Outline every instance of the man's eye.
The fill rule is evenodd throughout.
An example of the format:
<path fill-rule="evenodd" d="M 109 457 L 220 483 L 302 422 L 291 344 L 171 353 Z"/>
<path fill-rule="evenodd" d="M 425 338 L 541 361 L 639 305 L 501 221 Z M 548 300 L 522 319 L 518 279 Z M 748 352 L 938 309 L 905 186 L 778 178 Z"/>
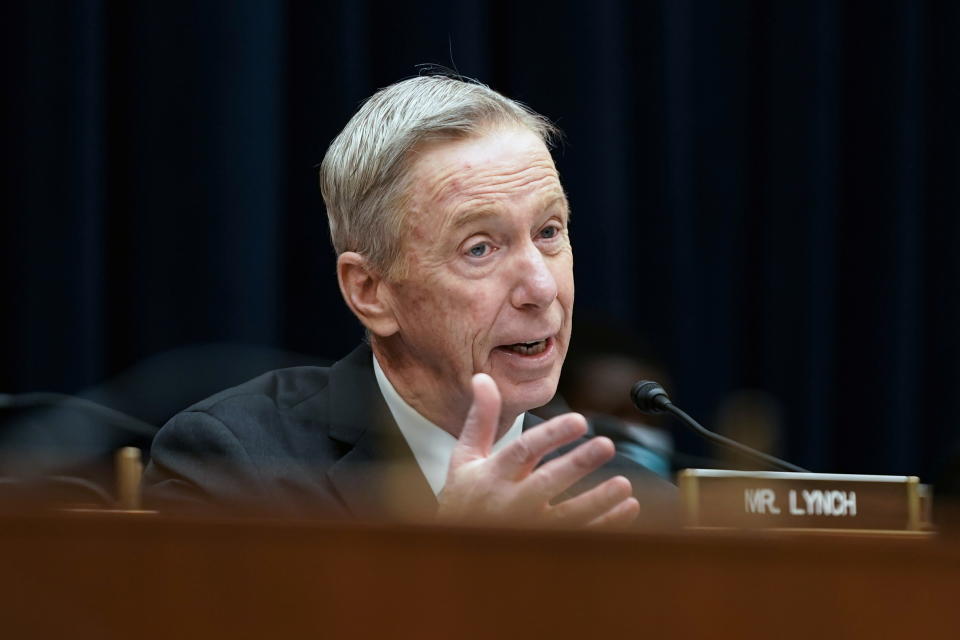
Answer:
<path fill-rule="evenodd" d="M 474 245 L 468 249 L 468 254 L 472 257 L 482 257 L 489 253 L 490 245 L 485 242 Z"/>
<path fill-rule="evenodd" d="M 541 237 L 547 239 L 551 239 L 555 237 L 559 234 L 559 228 L 554 225 L 543 228 L 540 233 Z"/>

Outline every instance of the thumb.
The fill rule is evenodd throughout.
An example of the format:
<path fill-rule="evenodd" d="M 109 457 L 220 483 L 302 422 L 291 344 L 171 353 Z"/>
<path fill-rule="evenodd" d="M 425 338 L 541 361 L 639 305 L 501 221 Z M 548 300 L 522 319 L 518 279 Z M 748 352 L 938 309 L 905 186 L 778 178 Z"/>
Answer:
<path fill-rule="evenodd" d="M 472 380 L 473 400 L 451 460 L 451 468 L 469 461 L 489 457 L 498 427 L 501 407 L 501 397 L 495 382 L 488 374 L 475 374 Z"/>

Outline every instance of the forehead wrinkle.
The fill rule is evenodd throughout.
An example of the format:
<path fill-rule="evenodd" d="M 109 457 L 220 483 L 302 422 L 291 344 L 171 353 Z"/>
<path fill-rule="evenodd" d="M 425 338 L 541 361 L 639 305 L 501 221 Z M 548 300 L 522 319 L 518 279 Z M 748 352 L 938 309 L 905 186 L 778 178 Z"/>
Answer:
<path fill-rule="evenodd" d="M 480 216 L 502 208 L 505 199 L 509 200 L 514 194 L 504 194 L 504 190 L 515 191 L 531 191 L 523 198 L 536 197 L 541 192 L 538 198 L 546 206 L 549 196 L 553 194 L 562 195 L 562 189 L 559 184 L 553 185 L 548 183 L 554 176 L 547 175 L 534 177 L 525 177 L 507 184 L 487 185 L 462 193 L 451 193 L 443 200 L 436 202 L 438 207 L 449 210 L 448 218 L 456 228 Z M 547 181 L 544 189 L 537 186 Z"/>
<path fill-rule="evenodd" d="M 499 166 L 481 166 L 477 167 L 461 164 L 453 166 L 434 180 L 428 193 L 428 199 L 437 204 L 442 204 L 460 195 L 470 197 L 505 191 L 515 191 L 537 182 L 553 178 L 559 182 L 559 177 L 550 158 L 542 158 L 519 167 L 504 167 L 502 162 Z M 538 174 L 545 170 L 543 176 Z"/>

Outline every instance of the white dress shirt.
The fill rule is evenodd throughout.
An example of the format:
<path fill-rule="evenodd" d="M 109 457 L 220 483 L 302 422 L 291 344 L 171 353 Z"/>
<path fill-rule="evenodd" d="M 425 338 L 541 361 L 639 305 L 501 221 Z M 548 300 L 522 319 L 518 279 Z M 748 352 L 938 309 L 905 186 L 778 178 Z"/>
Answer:
<path fill-rule="evenodd" d="M 446 431 L 430 422 L 409 405 L 397 392 L 382 370 L 375 355 L 373 355 L 373 365 L 377 382 L 382 394 L 391 413 L 435 495 L 439 494 L 444 486 L 452 453 L 457 441 L 455 437 Z M 506 433 L 491 448 L 494 453 L 502 449 L 521 435 L 523 421 L 525 414 L 520 414 Z"/>

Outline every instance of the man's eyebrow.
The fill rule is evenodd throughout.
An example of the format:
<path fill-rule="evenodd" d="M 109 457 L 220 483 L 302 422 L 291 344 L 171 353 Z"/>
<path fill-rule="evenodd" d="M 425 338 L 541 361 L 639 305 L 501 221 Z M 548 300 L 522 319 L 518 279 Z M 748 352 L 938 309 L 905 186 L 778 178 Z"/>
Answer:
<path fill-rule="evenodd" d="M 571 214 L 569 202 L 565 194 L 559 194 L 555 196 L 546 198 L 543 201 L 542 209 L 543 213 L 559 213 L 565 224 L 569 222 Z"/>
<path fill-rule="evenodd" d="M 547 210 L 556 206 L 559 204 L 563 214 L 565 215 L 566 219 L 569 219 L 571 213 L 570 210 L 569 202 L 565 194 L 560 194 L 546 202 L 545 201 L 544 210 Z"/>
<path fill-rule="evenodd" d="M 488 218 L 496 217 L 496 211 L 494 207 L 486 205 L 482 205 L 468 210 L 456 217 L 451 226 L 452 230 L 457 230 Z M 542 207 L 543 212 L 559 206 L 564 216 L 568 219 L 570 214 L 569 205 L 565 195 L 560 194 L 548 199 L 544 199 Z"/>
<path fill-rule="evenodd" d="M 452 225 L 452 230 L 457 230 L 487 218 L 495 217 L 495 211 L 489 207 L 485 206 L 471 209 L 456 217 Z"/>

